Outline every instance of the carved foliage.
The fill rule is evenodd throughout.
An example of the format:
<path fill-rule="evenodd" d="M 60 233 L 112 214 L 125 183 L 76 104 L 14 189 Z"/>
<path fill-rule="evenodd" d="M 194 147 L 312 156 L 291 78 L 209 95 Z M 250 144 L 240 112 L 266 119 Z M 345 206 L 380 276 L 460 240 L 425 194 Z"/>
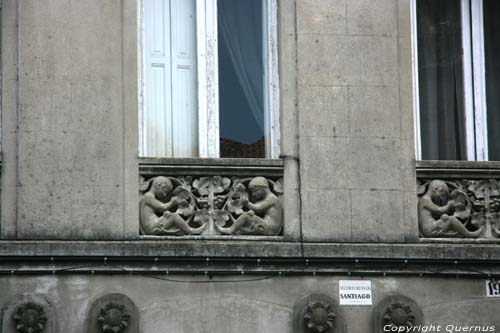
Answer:
<path fill-rule="evenodd" d="M 421 235 L 425 237 L 488 238 L 500 238 L 500 180 L 492 179 L 470 180 L 436 180 L 419 181 L 418 186 L 419 203 L 418 212 L 419 224 Z"/>
<path fill-rule="evenodd" d="M 282 217 L 281 196 L 283 192 L 282 179 L 274 180 L 262 177 L 246 178 L 232 178 L 216 176 L 194 178 L 190 177 L 179 177 L 157 176 L 146 180 L 142 177 L 140 186 L 141 194 L 140 212 L 141 216 L 141 233 L 145 235 L 191 235 L 195 234 L 216 235 L 224 234 L 237 235 L 249 234 L 258 235 L 277 235 L 281 232 L 282 224 Z"/>
<path fill-rule="evenodd" d="M 19 306 L 14 314 L 13 319 L 15 321 L 16 327 L 17 332 L 22 333 L 36 333 L 43 332 L 46 326 L 47 320 L 47 314 L 43 306 L 40 305 L 33 302 L 28 302 Z"/>

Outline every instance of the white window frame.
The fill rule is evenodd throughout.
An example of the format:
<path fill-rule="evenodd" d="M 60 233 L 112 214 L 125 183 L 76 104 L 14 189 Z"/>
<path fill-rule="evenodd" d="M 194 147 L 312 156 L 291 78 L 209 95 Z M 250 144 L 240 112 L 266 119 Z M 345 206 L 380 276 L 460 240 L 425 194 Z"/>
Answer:
<path fill-rule="evenodd" d="M 217 13 L 217 0 L 196 0 L 197 65 L 198 85 L 198 120 L 199 158 L 216 158 L 220 156 L 219 147 L 220 143 L 219 136 L 219 97 L 218 64 Z M 263 39 L 264 43 L 263 52 L 265 70 L 264 79 L 265 126 L 266 158 L 279 158 L 280 152 L 279 78 L 278 71 L 278 47 L 277 0 L 263 0 Z M 138 0 L 138 30 L 139 106 L 139 156 L 144 156 L 146 141 L 145 131 L 146 117 L 145 109 L 146 105 L 145 82 L 144 78 L 145 60 L 144 0 Z"/>
<path fill-rule="evenodd" d="M 483 0 L 461 0 L 461 13 L 463 60 L 464 84 L 464 99 L 466 134 L 466 154 L 467 160 L 488 161 L 488 143 L 486 97 L 484 42 L 483 7 Z M 418 65 L 417 6 L 417 0 L 411 0 L 411 16 L 413 91 L 414 95 L 413 99 L 416 159 L 421 161 L 422 157 L 420 130 L 420 111 Z"/>

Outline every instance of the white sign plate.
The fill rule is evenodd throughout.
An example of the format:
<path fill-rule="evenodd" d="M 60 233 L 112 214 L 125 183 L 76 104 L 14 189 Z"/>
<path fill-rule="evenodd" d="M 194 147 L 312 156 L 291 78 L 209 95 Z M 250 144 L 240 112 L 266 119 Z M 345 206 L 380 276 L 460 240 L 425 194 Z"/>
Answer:
<path fill-rule="evenodd" d="M 371 280 L 339 280 L 339 305 L 372 305 L 372 297 Z"/>
<path fill-rule="evenodd" d="M 486 293 L 487 297 L 500 297 L 500 281 L 486 280 Z"/>

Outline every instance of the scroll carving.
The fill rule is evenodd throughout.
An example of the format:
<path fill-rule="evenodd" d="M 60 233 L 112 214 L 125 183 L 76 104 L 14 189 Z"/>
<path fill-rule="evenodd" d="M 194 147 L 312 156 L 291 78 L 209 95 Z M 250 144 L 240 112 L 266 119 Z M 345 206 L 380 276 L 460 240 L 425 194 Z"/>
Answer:
<path fill-rule="evenodd" d="M 418 185 L 419 200 L 418 205 L 418 219 L 421 236 L 429 238 L 500 238 L 500 180 L 492 179 L 470 180 L 435 180 L 420 181 Z"/>
<path fill-rule="evenodd" d="M 282 227 L 282 211 L 281 196 L 283 192 L 282 179 L 274 180 L 263 177 L 243 178 L 214 176 L 193 178 L 189 176 L 185 177 L 156 176 L 146 180 L 141 177 L 140 222 L 142 235 L 169 235 L 173 236 L 192 235 L 280 235 Z"/>

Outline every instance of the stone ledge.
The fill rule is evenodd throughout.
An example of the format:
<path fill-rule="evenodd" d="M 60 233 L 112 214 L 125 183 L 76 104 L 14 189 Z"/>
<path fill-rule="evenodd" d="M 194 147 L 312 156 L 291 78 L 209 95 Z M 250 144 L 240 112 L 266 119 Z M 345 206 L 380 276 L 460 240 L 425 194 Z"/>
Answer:
<path fill-rule="evenodd" d="M 417 178 L 424 178 L 428 179 L 441 178 L 474 178 L 478 179 L 485 178 L 500 178 L 500 161 L 449 161 L 445 160 L 439 161 L 429 160 L 421 161 L 416 161 L 416 168 Z"/>
<path fill-rule="evenodd" d="M 425 243 L 398 244 L 374 243 L 359 244 L 347 243 L 303 243 L 283 242 L 261 241 L 220 241 L 198 240 L 193 241 L 181 240 L 167 241 L 0 241 L 0 257 L 7 258 L 67 257 L 78 258 L 109 257 L 117 257 L 129 260 L 158 257 L 173 258 L 198 258 L 203 257 L 236 259 L 241 258 L 260 258 L 289 259 L 293 260 L 311 258 L 351 260 L 359 259 L 388 260 L 402 260 L 447 261 L 452 260 L 482 262 L 490 265 L 494 262 L 500 262 L 499 244 L 457 244 L 449 243 L 445 244 Z M 302 247 L 304 252 L 302 257 Z"/>
<path fill-rule="evenodd" d="M 141 175 L 150 175 L 167 174 L 171 176 L 183 176 L 187 175 L 196 176 L 253 176 L 269 176 L 282 177 L 284 166 L 283 160 L 275 159 L 260 159 L 214 158 L 140 158 L 139 170 Z"/>

